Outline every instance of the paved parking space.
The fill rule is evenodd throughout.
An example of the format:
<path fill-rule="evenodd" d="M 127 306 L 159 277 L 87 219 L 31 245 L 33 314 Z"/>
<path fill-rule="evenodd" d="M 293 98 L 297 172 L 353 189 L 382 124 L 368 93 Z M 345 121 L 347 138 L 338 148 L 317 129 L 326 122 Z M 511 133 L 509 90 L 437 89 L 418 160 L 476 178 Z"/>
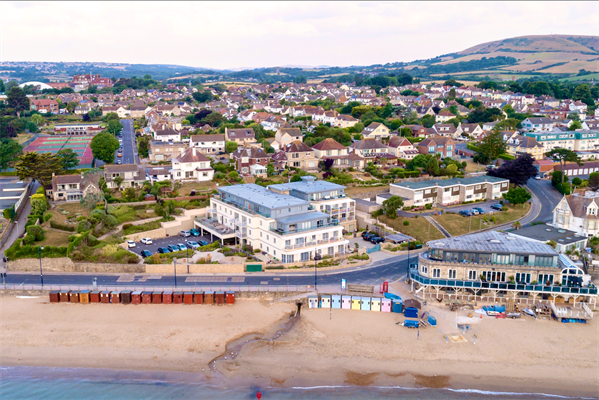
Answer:
<path fill-rule="evenodd" d="M 138 254 L 143 250 L 149 250 L 152 254 L 157 253 L 157 249 L 160 247 L 167 247 L 168 245 L 181 244 L 185 244 L 185 240 L 192 241 L 204 240 L 210 243 L 212 243 L 209 236 L 196 236 L 198 237 L 191 236 L 186 238 L 179 236 L 173 236 L 165 238 L 157 239 L 153 239 L 153 243 L 151 245 L 147 245 L 140 242 L 136 242 L 136 248 L 128 249 Z M 190 248 L 190 258 L 193 253 Z"/>

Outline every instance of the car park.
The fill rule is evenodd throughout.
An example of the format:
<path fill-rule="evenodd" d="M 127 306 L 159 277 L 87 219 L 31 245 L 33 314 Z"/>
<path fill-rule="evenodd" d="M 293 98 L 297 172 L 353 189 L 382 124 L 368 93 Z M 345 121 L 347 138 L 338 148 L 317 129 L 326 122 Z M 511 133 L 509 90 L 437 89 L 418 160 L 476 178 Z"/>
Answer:
<path fill-rule="evenodd" d="M 136 245 L 134 241 L 132 240 L 127 240 L 127 244 L 128 248 L 132 248 L 136 247 Z"/>
<path fill-rule="evenodd" d="M 196 249 L 200 247 L 200 246 L 197 242 L 193 241 L 188 241 L 187 244 L 188 247 L 195 250 Z"/>
<path fill-rule="evenodd" d="M 168 245 L 167 248 L 170 252 L 175 252 L 180 250 L 179 246 L 177 245 Z"/>
<path fill-rule="evenodd" d="M 200 236 L 200 233 L 198 229 L 197 229 L 194 228 L 189 231 L 192 236 Z"/>
<path fill-rule="evenodd" d="M 191 236 L 191 235 L 190 231 L 186 230 L 184 230 L 179 232 L 179 236 L 183 237 L 187 237 Z"/>
<path fill-rule="evenodd" d="M 158 253 L 165 254 L 165 253 L 169 253 L 172 251 L 169 248 L 165 247 L 161 247 L 157 249 Z"/>
<path fill-rule="evenodd" d="M 149 245 L 153 243 L 151 238 L 143 238 L 139 241 L 143 244 Z"/>
<path fill-rule="evenodd" d="M 478 211 L 479 214 L 485 214 L 485 212 L 482 208 L 478 207 L 474 207 L 476 208 L 472 209 Z"/>
<path fill-rule="evenodd" d="M 153 254 L 150 251 L 146 250 L 142 250 L 140 253 L 142 257 L 146 258 L 147 257 L 151 256 Z"/>
<path fill-rule="evenodd" d="M 497 203 L 490 206 L 493 209 L 501 211 L 503 209 L 503 205 L 499 203 Z"/>
<path fill-rule="evenodd" d="M 188 249 L 188 248 L 185 244 L 179 243 L 176 245 L 180 248 L 178 249 L 183 251 Z"/>

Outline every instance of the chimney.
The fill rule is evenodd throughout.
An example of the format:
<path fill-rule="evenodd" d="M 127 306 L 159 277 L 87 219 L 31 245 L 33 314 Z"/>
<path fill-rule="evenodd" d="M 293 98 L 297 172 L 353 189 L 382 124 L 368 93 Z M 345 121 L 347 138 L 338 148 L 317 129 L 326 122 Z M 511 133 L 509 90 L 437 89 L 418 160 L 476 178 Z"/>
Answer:
<path fill-rule="evenodd" d="M 196 155 L 196 148 L 194 147 L 192 147 L 192 154 L 194 158 Z"/>

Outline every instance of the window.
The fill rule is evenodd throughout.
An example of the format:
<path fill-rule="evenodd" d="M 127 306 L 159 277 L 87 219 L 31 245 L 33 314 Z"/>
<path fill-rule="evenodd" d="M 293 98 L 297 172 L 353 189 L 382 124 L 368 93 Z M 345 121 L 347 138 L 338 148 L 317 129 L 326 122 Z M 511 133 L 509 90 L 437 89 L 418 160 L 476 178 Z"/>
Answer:
<path fill-rule="evenodd" d="M 552 285 L 554 281 L 554 275 L 550 274 L 539 274 L 539 278 L 538 280 L 539 284 Z"/>
<path fill-rule="evenodd" d="M 470 263 L 474 263 L 475 261 L 475 254 L 473 253 L 463 253 L 462 257 L 464 262 Z"/>
<path fill-rule="evenodd" d="M 475 270 L 469 270 L 468 273 L 468 279 L 471 280 L 476 280 L 477 278 L 477 271 Z"/>
<path fill-rule="evenodd" d="M 527 255 L 516 255 L 514 264 L 519 265 L 528 265 L 529 260 L 529 256 Z"/>
<path fill-rule="evenodd" d="M 310 252 L 303 252 L 305 253 L 301 253 L 301 261 L 308 261 L 310 257 Z"/>
<path fill-rule="evenodd" d="M 496 263 L 499 264 L 508 264 L 510 261 L 510 255 L 506 255 L 498 254 L 496 256 Z"/>
<path fill-rule="evenodd" d="M 451 279 L 455 279 L 456 277 L 456 270 L 454 269 L 450 269 L 448 272 L 448 278 Z"/>
<path fill-rule="evenodd" d="M 433 278 L 439 278 L 440 276 L 440 270 L 439 268 L 435 268 L 432 270 L 433 276 Z"/>
<path fill-rule="evenodd" d="M 428 274 L 428 266 L 422 265 L 420 267 L 421 273 L 426 274 Z"/>
<path fill-rule="evenodd" d="M 531 281 L 531 274 L 529 273 L 516 273 L 516 277 L 515 279 L 517 283 L 530 283 Z"/>
<path fill-rule="evenodd" d="M 553 266 L 553 261 L 554 257 L 548 256 L 536 256 L 535 260 L 536 258 L 535 265 L 538 266 Z"/>

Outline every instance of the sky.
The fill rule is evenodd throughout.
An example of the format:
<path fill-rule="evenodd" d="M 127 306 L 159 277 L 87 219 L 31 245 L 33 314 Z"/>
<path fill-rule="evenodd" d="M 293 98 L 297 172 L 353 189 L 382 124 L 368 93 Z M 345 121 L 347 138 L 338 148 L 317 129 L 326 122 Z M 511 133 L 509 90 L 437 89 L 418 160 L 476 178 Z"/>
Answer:
<path fill-rule="evenodd" d="M 146 64 L 171 64 L 220 69 L 252 68 L 295 65 L 302 66 L 334 66 L 367 65 L 432 58 L 444 54 L 461 51 L 481 43 L 524 35 L 559 34 L 599 35 L 599 2 L 297 2 L 55 2 L 2 2 L 0 6 L 0 61 L 74 61 Z"/>

